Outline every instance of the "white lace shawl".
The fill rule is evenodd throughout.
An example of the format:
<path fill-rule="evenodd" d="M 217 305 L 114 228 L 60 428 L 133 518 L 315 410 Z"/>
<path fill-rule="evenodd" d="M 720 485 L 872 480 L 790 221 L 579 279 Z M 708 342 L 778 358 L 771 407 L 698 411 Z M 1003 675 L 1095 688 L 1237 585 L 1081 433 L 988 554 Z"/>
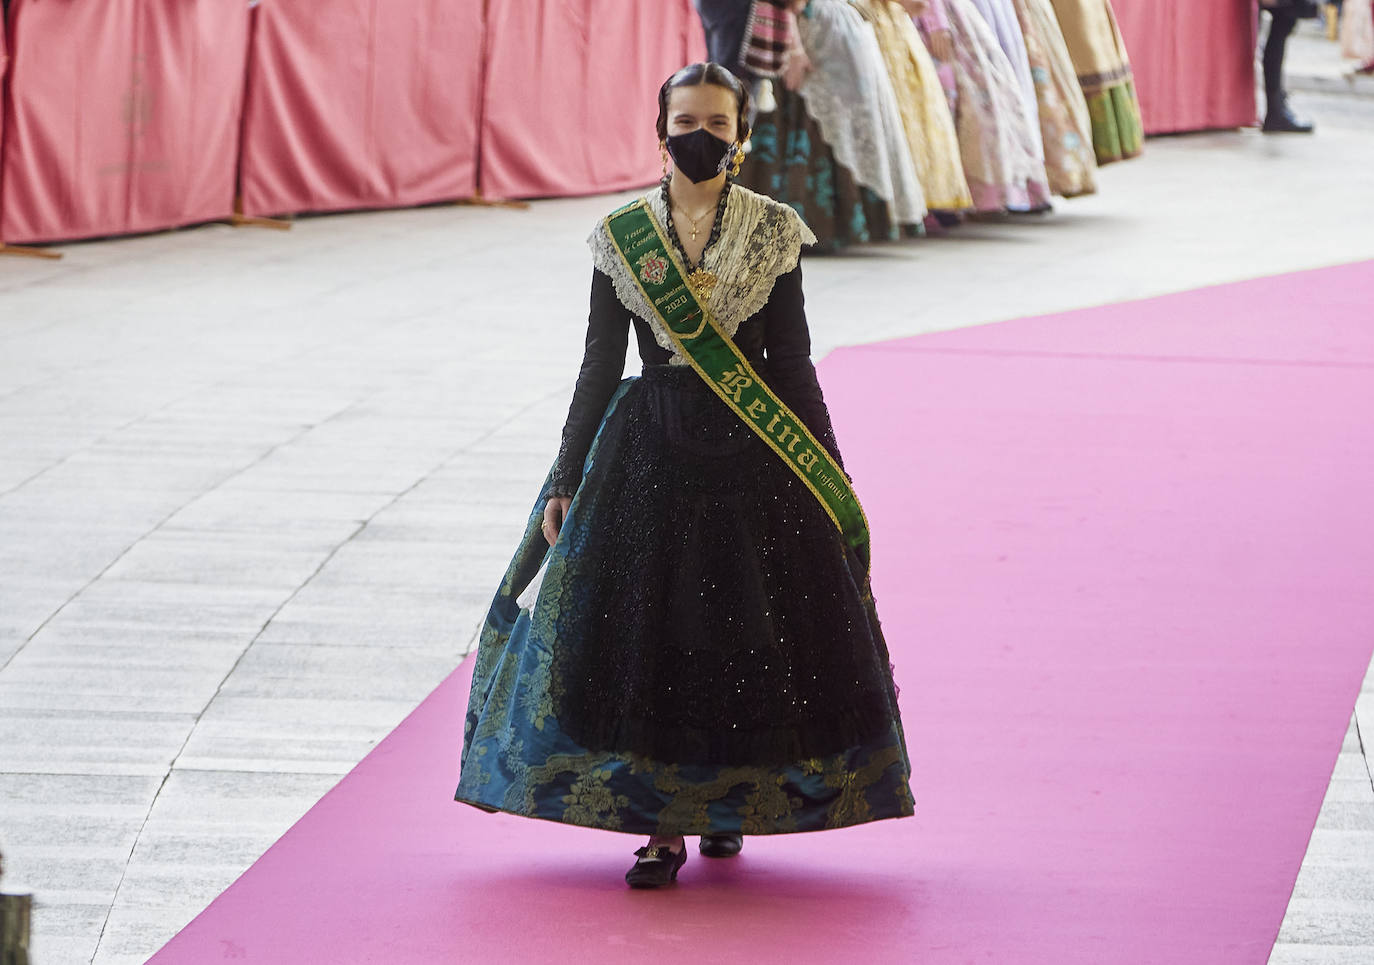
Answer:
<path fill-rule="evenodd" d="M 717 283 L 706 306 L 727 334 L 733 337 L 741 323 L 765 306 L 777 278 L 795 268 L 803 245 L 816 244 L 817 238 L 791 207 L 736 185 L 730 186 L 719 237 L 705 252 L 701 267 L 717 275 Z M 596 267 L 612 279 L 619 300 L 631 313 L 649 323 L 658 344 L 673 353 L 672 364 L 685 364 L 687 360 L 680 355 L 637 286 L 602 222 L 587 239 Z M 660 224 L 665 224 L 670 216 L 660 188 L 656 187 L 644 197 Z"/>
<path fill-rule="evenodd" d="M 897 220 L 903 224 L 920 224 L 926 212 L 925 196 L 914 165 L 897 98 L 872 26 L 848 0 L 816 0 L 798 21 L 799 37 L 813 67 L 799 91 L 808 114 L 814 119 L 839 164 L 850 171 L 857 182 L 892 204 Z"/>

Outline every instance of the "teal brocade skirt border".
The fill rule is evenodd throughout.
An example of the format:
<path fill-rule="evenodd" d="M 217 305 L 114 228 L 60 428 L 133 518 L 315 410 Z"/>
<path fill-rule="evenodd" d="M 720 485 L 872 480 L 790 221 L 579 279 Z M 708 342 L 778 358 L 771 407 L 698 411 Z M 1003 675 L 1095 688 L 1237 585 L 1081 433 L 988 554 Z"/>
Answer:
<path fill-rule="evenodd" d="M 553 712 L 552 675 L 555 618 L 561 605 L 580 589 L 567 576 L 569 555 L 578 553 L 578 529 L 596 524 L 579 516 L 579 497 L 575 497 L 556 545 L 550 550 L 540 530 L 547 480 L 527 520 L 524 536 L 493 601 L 481 633 L 465 721 L 460 780 L 454 799 L 479 808 L 593 828 L 643 834 L 692 834 L 732 832 L 754 835 L 822 830 L 911 815 L 914 809 L 909 784 L 910 769 L 899 720 L 883 738 L 822 758 L 797 761 L 782 767 L 718 766 L 665 763 L 634 754 L 586 750 L 561 731 Z M 588 475 L 592 474 L 602 434 L 620 402 L 638 381 L 627 378 L 614 395 L 588 457 Z M 523 607 L 520 600 L 538 579 L 532 607 Z"/>

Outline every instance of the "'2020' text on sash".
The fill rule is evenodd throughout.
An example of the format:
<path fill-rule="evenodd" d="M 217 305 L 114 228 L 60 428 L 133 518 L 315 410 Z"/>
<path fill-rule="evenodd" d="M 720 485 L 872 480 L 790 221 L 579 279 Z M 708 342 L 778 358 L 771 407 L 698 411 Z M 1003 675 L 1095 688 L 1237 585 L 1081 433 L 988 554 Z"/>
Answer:
<path fill-rule="evenodd" d="M 845 539 L 867 567 L 869 556 L 869 533 L 866 517 L 843 471 L 797 416 L 769 388 L 686 282 L 681 264 L 646 202 L 640 199 L 608 216 L 605 223 L 617 252 L 678 350 L 721 400 L 784 461 L 816 497 Z"/>

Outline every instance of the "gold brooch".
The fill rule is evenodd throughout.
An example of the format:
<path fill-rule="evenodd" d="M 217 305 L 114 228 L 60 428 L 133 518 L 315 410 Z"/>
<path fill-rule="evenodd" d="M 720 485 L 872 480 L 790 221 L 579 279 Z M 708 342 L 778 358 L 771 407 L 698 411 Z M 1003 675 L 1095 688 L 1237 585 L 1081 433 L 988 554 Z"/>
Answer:
<path fill-rule="evenodd" d="M 718 278 L 714 273 L 698 268 L 688 274 L 686 280 L 688 285 L 699 300 L 705 300 L 709 298 L 718 282 Z"/>

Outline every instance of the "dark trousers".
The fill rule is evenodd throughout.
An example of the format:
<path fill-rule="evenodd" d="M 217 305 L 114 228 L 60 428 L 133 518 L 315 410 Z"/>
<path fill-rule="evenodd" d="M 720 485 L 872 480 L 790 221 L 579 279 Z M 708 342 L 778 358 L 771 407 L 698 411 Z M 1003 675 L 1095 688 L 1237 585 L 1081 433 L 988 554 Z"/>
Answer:
<path fill-rule="evenodd" d="M 1271 24 L 1262 59 L 1266 98 L 1266 111 L 1279 108 L 1284 100 L 1282 71 L 1287 39 L 1296 25 L 1298 19 L 1295 6 L 1290 4 L 1269 9 Z"/>
<path fill-rule="evenodd" d="M 751 0 L 694 0 L 705 30 L 709 59 L 725 67 L 747 82 L 751 79 L 742 71 L 739 58 L 751 6 Z"/>

